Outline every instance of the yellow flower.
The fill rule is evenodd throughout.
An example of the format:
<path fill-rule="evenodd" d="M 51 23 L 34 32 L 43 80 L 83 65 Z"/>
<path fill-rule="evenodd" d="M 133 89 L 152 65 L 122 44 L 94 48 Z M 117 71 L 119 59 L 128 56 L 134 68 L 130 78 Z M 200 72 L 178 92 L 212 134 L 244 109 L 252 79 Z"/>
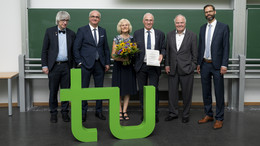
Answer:
<path fill-rule="evenodd" d="M 125 46 L 125 43 L 120 43 L 120 46 Z"/>

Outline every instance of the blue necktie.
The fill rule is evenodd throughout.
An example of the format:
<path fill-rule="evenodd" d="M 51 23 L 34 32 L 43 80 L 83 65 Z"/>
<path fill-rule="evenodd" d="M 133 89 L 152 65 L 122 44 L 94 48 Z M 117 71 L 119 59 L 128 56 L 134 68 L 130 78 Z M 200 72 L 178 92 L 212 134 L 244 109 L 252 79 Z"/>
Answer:
<path fill-rule="evenodd" d="M 210 58 L 211 54 L 209 53 L 211 53 L 210 49 L 211 47 L 209 46 L 211 46 L 210 42 L 211 36 L 211 26 L 213 25 L 209 24 L 208 33 L 206 43 L 206 54 L 205 52 L 206 59 Z"/>
<path fill-rule="evenodd" d="M 94 40 L 97 47 L 97 40 L 96 29 L 92 29 L 94 30 Z M 100 59 L 99 58 L 99 55 L 97 49 L 96 51 L 96 60 Z"/>
<path fill-rule="evenodd" d="M 96 46 L 97 44 L 97 40 L 96 29 L 92 29 L 94 30 L 94 39 Z"/>
<path fill-rule="evenodd" d="M 151 40 L 150 31 L 147 31 L 148 35 L 147 40 L 147 49 L 151 49 Z"/>

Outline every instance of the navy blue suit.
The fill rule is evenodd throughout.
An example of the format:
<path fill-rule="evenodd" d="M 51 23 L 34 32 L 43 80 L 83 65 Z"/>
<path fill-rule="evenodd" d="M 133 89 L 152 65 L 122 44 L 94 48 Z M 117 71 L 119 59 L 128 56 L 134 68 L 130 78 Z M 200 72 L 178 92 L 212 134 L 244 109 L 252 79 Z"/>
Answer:
<path fill-rule="evenodd" d="M 212 105 L 211 80 L 212 76 L 213 76 L 216 100 L 216 112 L 215 119 L 221 121 L 225 120 L 224 119 L 224 82 L 223 75 L 220 74 L 221 65 L 222 66 L 228 67 L 229 51 L 230 44 L 229 43 L 229 37 L 230 33 L 228 25 L 222 23 L 217 21 L 217 22 L 211 43 L 211 55 L 212 63 L 208 63 L 204 61 L 205 43 L 206 39 L 205 36 L 207 24 L 204 24 L 200 29 L 199 41 L 199 45 L 198 50 L 199 48 L 198 57 L 198 65 L 200 65 L 201 78 L 203 95 L 204 106 L 205 114 L 211 117 L 213 117 Z"/>
<path fill-rule="evenodd" d="M 90 79 L 91 75 L 93 75 L 95 86 L 96 87 L 103 87 L 104 78 L 105 70 L 105 65 L 110 65 L 110 53 L 108 45 L 107 40 L 106 30 L 100 27 L 98 27 L 99 39 L 98 43 L 96 46 L 89 24 L 78 29 L 73 49 L 73 53 L 77 64 L 81 63 L 82 79 L 82 88 L 87 88 L 89 87 Z M 98 100 L 96 104 L 96 112 L 102 112 L 102 101 Z M 83 105 L 82 106 L 83 109 L 82 114 L 86 114 L 88 106 L 88 105 L 87 101 L 83 101 Z M 99 56 L 99 60 L 96 60 L 96 51 L 98 51 Z"/>
<path fill-rule="evenodd" d="M 146 66 L 146 63 L 144 62 L 145 52 L 144 28 L 143 28 L 134 32 L 134 42 L 138 43 L 137 44 L 137 46 L 140 50 L 140 52 L 136 55 L 135 56 L 135 63 L 134 68 L 137 74 L 138 85 L 139 89 L 139 96 L 141 104 L 141 108 L 143 109 L 143 87 L 146 86 L 149 79 L 149 85 L 153 85 L 156 89 L 156 112 L 158 113 L 159 100 L 158 93 L 158 89 L 159 77 L 161 73 L 161 67 L 150 66 Z M 159 50 L 161 55 L 165 56 L 165 34 L 162 32 L 156 29 L 154 29 L 155 33 L 155 50 Z"/>
<path fill-rule="evenodd" d="M 49 88 L 50 92 L 49 101 L 50 113 L 53 114 L 57 114 L 58 103 L 57 96 L 59 88 L 59 84 L 61 88 L 69 88 L 70 84 L 70 69 L 75 65 L 74 62 L 72 52 L 73 45 L 75 37 L 75 33 L 71 30 L 67 28 L 66 27 L 66 32 L 68 61 L 60 64 L 61 63 L 57 64 L 56 61 L 59 52 L 58 31 L 58 26 L 53 26 L 55 27 L 48 28 L 46 31 L 44 38 L 42 50 L 41 59 L 42 67 L 47 66 L 49 71 L 48 75 L 49 81 Z M 69 102 L 61 102 L 62 109 L 61 110 L 62 113 L 68 113 Z"/>

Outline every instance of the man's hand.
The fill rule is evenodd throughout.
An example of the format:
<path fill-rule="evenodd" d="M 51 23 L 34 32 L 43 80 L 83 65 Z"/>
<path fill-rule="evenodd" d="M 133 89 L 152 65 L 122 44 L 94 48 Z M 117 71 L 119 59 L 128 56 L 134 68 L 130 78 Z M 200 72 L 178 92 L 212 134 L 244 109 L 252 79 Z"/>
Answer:
<path fill-rule="evenodd" d="M 200 65 L 197 65 L 197 71 L 199 75 L 200 73 Z"/>
<path fill-rule="evenodd" d="M 163 56 L 164 55 L 160 54 L 159 58 L 160 64 L 163 59 Z"/>
<path fill-rule="evenodd" d="M 168 75 L 170 72 L 170 66 L 165 66 L 165 70 Z"/>
<path fill-rule="evenodd" d="M 49 71 L 47 67 L 45 68 L 46 67 L 42 68 L 42 72 L 45 74 L 48 74 L 49 72 Z"/>
<path fill-rule="evenodd" d="M 82 65 L 81 61 L 77 66 L 77 67 L 81 67 L 81 63 Z"/>
<path fill-rule="evenodd" d="M 105 65 L 105 72 L 107 72 L 109 70 L 110 66 L 109 65 Z"/>
<path fill-rule="evenodd" d="M 223 66 L 222 65 L 220 71 L 221 75 L 223 75 L 227 73 L 227 67 Z"/>

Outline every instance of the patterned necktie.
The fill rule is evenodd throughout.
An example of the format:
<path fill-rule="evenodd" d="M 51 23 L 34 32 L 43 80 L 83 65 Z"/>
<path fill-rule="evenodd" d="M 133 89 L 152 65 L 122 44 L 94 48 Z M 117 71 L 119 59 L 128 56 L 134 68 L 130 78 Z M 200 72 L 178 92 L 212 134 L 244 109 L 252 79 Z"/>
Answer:
<path fill-rule="evenodd" d="M 96 30 L 98 29 L 93 29 L 94 31 L 94 40 L 97 47 L 97 39 Z M 99 59 L 99 55 L 97 49 L 96 51 L 96 60 L 98 60 Z"/>
<path fill-rule="evenodd" d="M 211 46 L 210 42 L 211 36 L 211 26 L 213 25 L 209 24 L 208 33 L 206 43 L 206 52 L 205 56 L 206 54 L 206 59 L 210 58 L 211 56 L 211 52 L 210 47 L 211 49 L 210 45 Z"/>
<path fill-rule="evenodd" d="M 97 40 L 96 29 L 92 29 L 94 30 L 94 37 L 95 43 L 97 46 Z"/>
<path fill-rule="evenodd" d="M 151 40 L 150 31 L 147 31 L 148 35 L 147 40 L 147 49 L 151 49 Z"/>

